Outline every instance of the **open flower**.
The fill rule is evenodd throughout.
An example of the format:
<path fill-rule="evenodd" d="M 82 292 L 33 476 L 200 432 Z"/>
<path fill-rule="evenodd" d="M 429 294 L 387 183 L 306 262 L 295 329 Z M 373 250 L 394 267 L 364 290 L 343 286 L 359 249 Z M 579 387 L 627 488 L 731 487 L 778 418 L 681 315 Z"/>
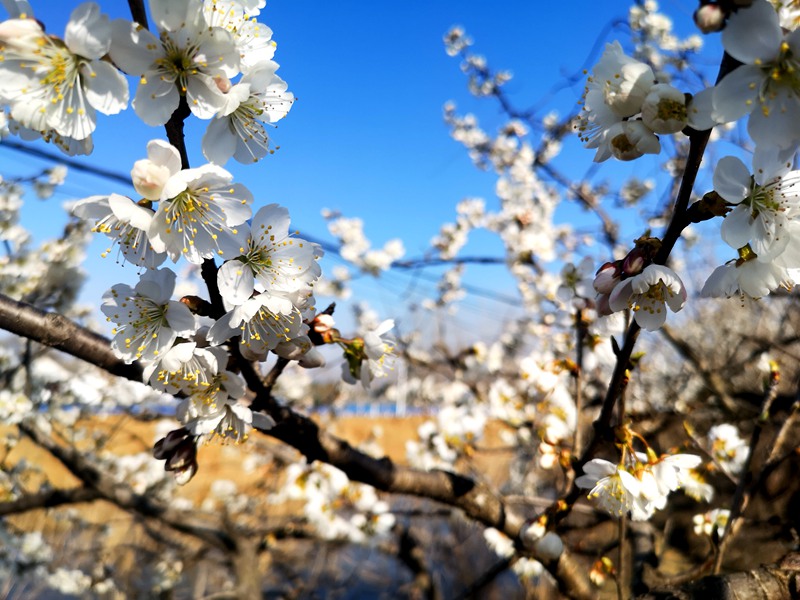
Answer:
<path fill-rule="evenodd" d="M 209 164 L 196 168 L 182 170 L 171 176 L 163 186 L 159 206 L 147 233 L 153 246 L 159 252 L 165 251 L 174 262 L 181 256 L 193 264 L 201 264 L 204 259 L 218 256 L 237 256 L 245 244 L 244 233 L 235 227 L 242 224 L 252 215 L 251 206 L 254 197 L 243 184 L 232 184 L 232 175 L 220 167 Z"/>
<path fill-rule="evenodd" d="M 185 96 L 190 109 L 197 118 L 210 119 L 225 103 L 225 96 L 219 84 L 228 81 L 239 72 L 239 53 L 230 32 L 220 27 L 210 27 L 205 20 L 200 3 L 195 0 L 174 0 L 169 2 L 153 1 L 149 2 L 152 17 L 159 30 L 158 37 L 139 24 L 120 19 L 112 22 L 113 40 L 109 53 L 114 63 L 127 73 L 141 77 L 133 104 L 136 114 L 148 125 L 156 126 L 165 124 L 179 104 L 181 96 Z"/>
<path fill-rule="evenodd" d="M 78 201 L 72 209 L 73 214 L 84 219 L 96 220 L 92 231 L 104 233 L 115 243 L 119 244 L 120 252 L 125 260 L 139 267 L 154 269 L 163 263 L 167 254 L 154 250 L 147 236 L 154 212 L 150 209 L 138 205 L 129 198 L 115 193 L 108 196 L 94 196 Z M 111 249 L 109 248 L 101 256 L 106 257 Z"/>
<path fill-rule="evenodd" d="M 615 312 L 629 308 L 634 311 L 634 317 L 637 323 L 648 331 L 653 331 L 661 327 L 666 321 L 667 306 L 674 312 L 679 312 L 684 306 L 687 296 L 685 288 L 680 278 L 670 269 L 662 265 L 650 264 L 640 274 L 622 281 L 616 286 L 610 296 L 609 301 L 610 308 Z"/>
<path fill-rule="evenodd" d="M 269 136 L 265 128 L 265 124 L 273 124 L 286 116 L 294 100 L 293 94 L 287 91 L 287 84 L 274 73 L 278 65 L 271 60 L 243 76 L 241 80 L 230 89 L 226 96 L 226 102 L 214 119 L 210 122 L 202 141 L 202 148 L 204 156 L 213 163 L 223 165 L 232 157 L 240 163 L 249 164 L 256 162 L 271 152 Z"/>
<path fill-rule="evenodd" d="M 772 4 L 766 0 L 755 0 L 750 7 L 740 9 L 731 15 L 722 34 L 722 43 L 727 53 L 744 64 L 725 76 L 714 89 L 712 116 L 719 122 L 731 122 L 749 114 L 748 132 L 756 144 L 756 154 L 763 147 L 774 146 L 787 149 L 800 139 L 800 29 L 785 34 L 781 27 L 779 17 Z"/>
<path fill-rule="evenodd" d="M 59 136 L 80 141 L 88 138 L 96 127 L 96 112 L 115 114 L 124 109 L 128 102 L 128 88 L 126 78 L 109 62 L 101 60 L 109 50 L 111 43 L 111 31 L 108 16 L 100 14 L 98 4 L 88 2 L 78 6 L 71 14 L 63 41 L 46 34 L 34 19 L 10 19 L 0 24 L 0 99 L 11 106 L 11 116 L 23 126 L 45 135 L 52 131 Z"/>
<path fill-rule="evenodd" d="M 800 171 L 789 171 L 790 163 L 774 164 L 766 169 L 758 169 L 753 178 L 742 161 L 736 157 L 726 156 L 719 161 L 714 172 L 714 189 L 723 199 L 736 206 L 725 218 L 721 226 L 722 239 L 736 250 L 748 245 L 761 262 L 770 261 L 784 252 L 790 241 L 789 222 L 800 216 Z"/>
<path fill-rule="evenodd" d="M 218 284 L 221 295 L 231 304 L 238 305 L 251 298 L 257 281 L 266 291 L 292 292 L 309 289 L 322 273 L 317 261 L 324 253 L 318 245 L 291 236 L 289 230 L 290 220 L 288 210 L 276 204 L 270 204 L 260 209 L 254 216 L 249 230 L 243 226 L 243 231 L 249 232 L 244 251 L 238 258 L 225 262 L 218 272 Z"/>
<path fill-rule="evenodd" d="M 290 341 L 306 334 L 309 327 L 303 323 L 303 316 L 298 306 L 303 304 L 298 295 L 276 292 L 259 294 L 237 306 L 216 322 L 208 332 L 208 341 L 215 345 L 222 344 L 236 334 L 240 336 L 240 350 L 246 358 L 254 360 L 264 360 L 268 351 L 275 349 L 279 344 Z"/>
<path fill-rule="evenodd" d="M 114 333 L 112 347 L 119 356 L 128 363 L 138 360 L 152 361 L 167 351 L 173 344 L 178 336 L 190 337 L 196 330 L 196 319 L 185 304 L 170 300 L 175 284 L 176 274 L 168 269 L 145 271 L 134 289 L 126 284 L 117 284 L 104 294 L 101 309 L 110 321 L 117 323 Z"/>

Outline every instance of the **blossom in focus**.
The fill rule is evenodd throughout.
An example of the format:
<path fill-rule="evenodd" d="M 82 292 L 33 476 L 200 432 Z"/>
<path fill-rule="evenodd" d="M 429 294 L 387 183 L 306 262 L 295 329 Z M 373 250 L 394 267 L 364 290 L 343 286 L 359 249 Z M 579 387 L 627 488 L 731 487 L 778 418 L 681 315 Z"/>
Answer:
<path fill-rule="evenodd" d="M 287 115 L 294 100 L 293 94 L 287 91 L 288 85 L 274 73 L 278 65 L 270 61 L 243 76 L 241 80 L 230 89 L 226 96 L 226 102 L 217 115 L 209 124 L 202 141 L 203 155 L 212 163 L 223 165 L 232 157 L 240 163 L 253 164 L 271 152 L 269 135 L 264 124 L 272 125 Z"/>
<path fill-rule="evenodd" d="M 642 122 L 656 134 L 668 134 L 680 132 L 686 125 L 688 120 L 685 94 L 668 84 L 659 83 L 653 86 L 646 97 L 642 107 Z"/>
<path fill-rule="evenodd" d="M 591 488 L 588 497 L 596 501 L 601 508 L 612 515 L 621 516 L 630 511 L 634 511 L 641 491 L 641 482 L 632 474 L 618 465 L 602 459 L 593 459 L 583 466 L 584 474 L 578 477 L 574 483 L 581 488 Z"/>
<path fill-rule="evenodd" d="M 96 126 L 96 113 L 115 114 L 124 109 L 128 102 L 128 88 L 126 79 L 112 64 L 101 59 L 108 53 L 111 43 L 111 27 L 107 16 L 100 14 L 98 5 L 88 1 L 74 9 L 67 25 L 63 41 L 46 34 L 35 20 L 28 18 L 10 19 L 0 24 L 0 102 L 10 105 L 12 118 L 23 126 L 45 135 L 52 131 L 59 136 L 79 141 L 88 139 Z"/>
<path fill-rule="evenodd" d="M 735 250 L 748 245 L 761 262 L 769 261 L 782 254 L 790 242 L 789 223 L 800 215 L 800 171 L 789 171 L 791 163 L 772 165 L 769 170 L 759 169 L 752 178 L 749 170 L 739 158 L 727 156 L 719 161 L 714 172 L 714 189 L 724 200 L 737 206 L 725 217 L 721 226 L 721 234 L 724 241 Z"/>
<path fill-rule="evenodd" d="M 101 309 L 109 321 L 116 322 L 116 326 L 112 331 L 114 335 L 112 347 L 119 356 L 128 363 L 138 360 L 152 361 L 167 351 L 173 344 L 178 336 L 189 337 L 195 332 L 197 326 L 195 317 L 186 305 L 170 299 L 174 289 L 176 276 L 174 272 L 168 269 L 146 271 L 133 289 L 128 284 L 117 284 L 104 294 Z"/>
<path fill-rule="evenodd" d="M 673 312 L 679 312 L 684 306 L 687 296 L 686 290 L 680 278 L 670 268 L 660 265 L 650 264 L 639 275 L 623 280 L 617 284 L 610 296 L 609 301 L 610 308 L 615 312 L 629 308 L 633 310 L 634 318 L 640 326 L 649 331 L 653 331 L 661 327 L 666 321 L 666 310 L 668 306 Z"/>
<path fill-rule="evenodd" d="M 208 340 L 211 344 L 220 345 L 235 335 L 240 336 L 240 350 L 245 357 L 252 360 L 265 360 L 268 351 L 275 349 L 281 342 L 289 342 L 307 333 L 309 327 L 304 324 L 300 306 L 304 309 L 303 301 L 295 294 L 277 292 L 258 294 L 235 307 L 215 323 L 208 332 Z"/>
<path fill-rule="evenodd" d="M 166 253 L 154 251 L 147 235 L 154 214 L 152 210 L 139 205 L 129 198 L 115 193 L 108 196 L 94 196 L 81 200 L 74 205 L 72 213 L 80 218 L 96 221 L 92 231 L 103 233 L 119 246 L 120 252 L 125 260 L 139 267 L 154 269 L 161 265 L 166 258 Z M 110 247 L 101 255 L 105 257 L 111 252 Z"/>
<path fill-rule="evenodd" d="M 178 393 L 191 394 L 199 390 L 210 386 L 214 377 L 220 370 L 220 364 L 224 367 L 227 362 L 227 354 L 221 348 L 199 348 L 195 342 L 185 342 L 176 344 L 144 369 L 144 378 L 153 388 L 173 395 Z"/>
<path fill-rule="evenodd" d="M 201 264 L 204 259 L 220 256 L 237 256 L 245 244 L 245 229 L 239 230 L 235 227 L 241 225 L 251 216 L 252 193 L 242 184 L 232 184 L 232 174 L 215 165 L 208 164 L 201 167 L 179 171 L 170 177 L 163 186 L 159 205 L 148 231 L 148 236 L 154 249 L 160 252 L 166 252 L 175 263 L 181 255 L 192 264 Z"/>
<path fill-rule="evenodd" d="M 655 76 L 649 66 L 625 55 L 618 41 L 607 45 L 603 54 L 588 80 L 583 99 L 583 108 L 575 127 L 586 147 L 597 150 L 594 161 L 601 162 L 613 156 L 621 160 L 631 160 L 648 153 L 660 153 L 660 144 L 656 135 L 640 121 L 628 119 L 641 112 L 644 102 L 655 83 Z"/>
<path fill-rule="evenodd" d="M 240 257 L 225 262 L 218 272 L 218 285 L 221 294 L 229 304 L 240 305 L 252 296 L 256 282 L 269 292 L 292 292 L 309 289 L 320 276 L 321 270 L 317 262 L 324 252 L 318 245 L 290 235 L 289 228 L 290 221 L 288 209 L 272 203 L 256 211 L 249 228 L 244 225 L 240 228 L 248 238 Z"/>
<path fill-rule="evenodd" d="M 220 27 L 210 27 L 205 20 L 201 0 L 174 0 L 170 2 L 150 1 L 150 12 L 159 32 L 158 37 L 137 23 L 119 19 L 112 22 L 113 42 L 108 52 L 116 65 L 127 73 L 140 77 L 139 84 L 133 103 L 136 114 L 149 126 L 164 125 L 178 106 L 181 96 L 185 96 L 190 110 L 197 118 L 210 119 L 225 105 L 225 95 L 220 85 L 238 74 L 240 65 L 239 54 L 231 33 Z"/>
<path fill-rule="evenodd" d="M 251 7 L 246 6 L 247 2 L 240 0 L 203 0 L 203 10 L 206 22 L 211 27 L 219 27 L 228 31 L 232 36 L 236 48 L 239 54 L 241 70 L 246 74 L 260 65 L 269 61 L 274 57 L 276 45 L 272 38 L 272 32 L 269 27 L 252 18 L 260 12 L 251 1 Z M 262 8 L 265 3 L 260 2 Z"/>
<path fill-rule="evenodd" d="M 798 84 L 800 80 L 800 31 L 796 30 L 786 33 L 782 30 L 778 14 L 768 0 L 755 0 L 750 7 L 740 9 L 731 15 L 722 34 L 722 43 L 727 53 L 743 64 L 726 75 L 714 88 L 712 117 L 720 123 L 731 122 L 749 114 L 748 132 L 756 144 L 756 156 L 762 149 L 771 147 L 788 148 L 800 141 L 800 95 Z"/>

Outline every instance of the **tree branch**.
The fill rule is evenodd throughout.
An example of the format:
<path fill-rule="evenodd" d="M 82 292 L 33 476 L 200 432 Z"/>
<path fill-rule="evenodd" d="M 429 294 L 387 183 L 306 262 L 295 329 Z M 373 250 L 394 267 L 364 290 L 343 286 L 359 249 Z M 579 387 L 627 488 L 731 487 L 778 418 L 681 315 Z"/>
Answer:
<path fill-rule="evenodd" d="M 490 488 L 467 477 L 439 470 L 423 471 L 398 465 L 386 457 L 376 459 L 357 450 L 341 439 L 326 432 L 310 419 L 278 405 L 260 394 L 268 394 L 260 380 L 247 382 L 256 389 L 256 406 L 268 406 L 277 426 L 263 432 L 296 448 L 310 461 L 319 460 L 335 466 L 345 472 L 351 480 L 366 483 L 385 492 L 418 496 L 438 501 L 461 509 L 468 517 L 501 531 L 514 540 L 518 540 L 525 519 Z M 64 350 L 77 357 L 101 367 L 111 373 L 141 382 L 141 368 L 136 364 L 126 365 L 114 355 L 108 340 L 54 313 L 44 313 L 50 321 L 44 321 L 40 310 L 0 295 L 0 328 L 12 324 L 14 333 Z M 230 546 L 234 541 L 219 539 L 219 532 L 210 533 L 186 525 L 183 516 L 133 493 L 126 488 L 105 480 L 77 451 L 64 448 L 26 428 L 26 433 L 60 460 L 82 480 L 99 491 L 107 499 L 121 507 L 143 515 L 156 517 L 175 528 L 197 536 L 205 535 L 216 545 Z M 562 591 L 575 598 L 593 598 L 594 592 L 585 570 L 566 548 L 557 561 L 543 561 L 559 583 Z M 56 341 L 44 323 L 56 322 L 73 334 L 66 340 L 60 335 Z M 91 340 L 91 344 L 69 342 L 73 340 Z M 32 324 L 30 331 L 22 324 Z"/>

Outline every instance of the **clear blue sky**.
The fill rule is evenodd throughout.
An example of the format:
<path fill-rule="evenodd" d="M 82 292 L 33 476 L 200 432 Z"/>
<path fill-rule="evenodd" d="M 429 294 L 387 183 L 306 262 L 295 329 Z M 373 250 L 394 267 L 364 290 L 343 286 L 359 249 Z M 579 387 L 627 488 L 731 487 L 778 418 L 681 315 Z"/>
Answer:
<path fill-rule="evenodd" d="M 258 19 L 273 28 L 279 72 L 299 100 L 272 135 L 281 150 L 256 165 L 242 166 L 232 161 L 225 166 L 256 195 L 256 206 L 277 201 L 290 209 L 295 227 L 318 238 L 331 240 L 319 210 L 326 207 L 364 220 L 366 233 L 377 247 L 392 237 L 402 237 L 409 257 L 421 256 L 442 222 L 453 220 L 455 203 L 468 196 L 484 197 L 490 207 L 497 205 L 493 193 L 496 176 L 476 170 L 461 146 L 450 138 L 442 119 L 442 105 L 453 99 L 461 112 L 475 112 L 491 134 L 502 120 L 494 104 L 470 97 L 457 60 L 445 54 L 441 36 L 454 24 L 461 24 L 475 41 L 474 51 L 487 56 L 491 65 L 515 73 L 506 90 L 521 107 L 537 104 L 555 84 L 582 67 L 603 28 L 614 19 L 625 19 L 630 2 L 621 0 L 556 2 L 467 0 L 394 2 L 298 0 L 270 0 Z M 144 156 L 147 140 L 164 137 L 163 129 L 144 126 L 130 109 L 121 116 L 101 118 L 95 136 L 95 153 L 87 159 L 98 166 L 127 173 L 135 160 Z M 40 235 L 58 231 L 63 221 L 54 202 L 98 193 L 127 192 L 114 183 L 73 172 L 61 192 L 45 205 L 32 200 L 24 220 Z M 96 298 L 113 283 L 132 278 L 133 270 L 94 257 L 106 246 L 104 241 L 93 245 L 92 276 L 85 299 Z M 398 296 L 412 289 L 408 274 L 390 276 L 382 286 L 367 283 L 363 291 L 387 318 Z M 37 17 L 45 22 L 49 31 L 60 35 L 75 2 L 31 1 Z M 473 266 L 466 281 L 514 295 L 510 280 L 485 267 Z M 683 33 L 692 32 L 691 13 L 697 3 L 691 0 L 664 0 L 661 4 Z M 39 162 L 0 147 L 3 174 L 32 174 Z M 580 176 L 590 165 L 593 151 L 576 151 L 577 143 L 560 159 Z M 565 115 L 582 93 L 583 82 L 561 92 L 554 104 Z M 468 253 L 501 256 L 501 246 L 480 235 Z M 189 138 L 192 165 L 204 163 L 198 148 L 205 122 Z M 118 0 L 100 4 L 111 17 L 128 17 L 126 1 Z M 475 309 L 484 313 L 503 308 L 477 299 Z M 655 175 L 658 163 L 655 159 L 643 166 Z M 602 41 L 625 36 L 611 31 Z M 624 165 L 622 173 L 644 167 Z M 322 269 L 336 264 L 326 258 Z"/>

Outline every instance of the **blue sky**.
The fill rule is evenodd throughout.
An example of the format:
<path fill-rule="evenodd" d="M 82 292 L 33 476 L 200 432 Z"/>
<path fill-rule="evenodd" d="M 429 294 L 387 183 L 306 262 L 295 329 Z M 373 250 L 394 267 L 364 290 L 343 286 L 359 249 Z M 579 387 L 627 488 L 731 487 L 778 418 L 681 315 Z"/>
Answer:
<path fill-rule="evenodd" d="M 630 2 L 621 0 L 557 2 L 471 0 L 392 2 L 297 0 L 271 0 L 258 19 L 273 28 L 280 74 L 298 99 L 290 113 L 272 134 L 279 152 L 255 165 L 226 164 L 238 180 L 255 192 L 256 207 L 274 201 L 289 207 L 295 227 L 316 238 L 331 240 L 319 210 L 327 208 L 364 219 L 366 233 L 377 247 L 394 236 L 404 240 L 408 257 L 420 257 L 443 221 L 453 220 L 455 204 L 466 197 L 482 197 L 493 207 L 495 175 L 476 170 L 461 146 L 451 139 L 441 117 L 443 104 L 455 100 L 460 112 L 475 112 L 490 134 L 503 121 L 494 103 L 470 97 L 458 61 L 445 54 L 441 37 L 454 24 L 462 25 L 475 41 L 474 51 L 488 57 L 491 66 L 515 73 L 506 90 L 521 108 L 537 104 L 555 84 L 584 66 L 602 28 L 615 19 L 625 19 Z M 130 109 L 120 116 L 100 119 L 95 139 L 95 153 L 87 160 L 99 166 L 127 173 L 135 160 L 144 156 L 147 140 L 164 137 L 163 129 L 144 126 Z M 100 193 L 131 193 L 113 183 L 73 172 L 62 190 L 46 205 L 33 200 L 22 218 L 40 236 L 58 232 L 64 220 L 55 202 Z M 369 298 L 384 317 L 391 316 L 399 296 L 414 299 L 418 292 L 432 287 L 404 273 L 390 276 L 383 283 L 365 282 L 355 291 Z M 92 275 L 84 299 L 98 298 L 112 283 L 132 279 L 133 271 L 95 257 L 107 244 L 98 240 L 87 265 Z M 36 15 L 50 31 L 60 35 L 74 3 L 31 0 Z M 514 296 L 512 283 L 498 268 L 470 267 L 466 282 Z M 691 13 L 697 3 L 690 0 L 663 0 L 662 5 L 682 33 L 692 32 Z M 42 163 L 0 147 L 4 175 L 29 175 Z M 590 167 L 593 152 L 580 150 L 575 141 L 560 160 L 580 176 Z M 583 82 L 562 91 L 548 106 L 566 114 L 582 94 Z M 482 234 L 468 248 L 468 254 L 502 255 L 501 244 Z M 472 296 L 466 306 L 480 314 L 508 314 L 509 307 Z M 190 160 L 194 166 L 204 162 L 198 148 L 204 125 L 190 129 Z M 615 167 L 609 172 L 630 173 L 636 169 L 658 175 L 658 160 Z M 111 17 L 128 17 L 127 2 L 118 0 L 100 5 Z M 323 269 L 333 267 L 335 259 L 325 258 Z M 611 31 L 602 41 L 624 36 Z"/>

